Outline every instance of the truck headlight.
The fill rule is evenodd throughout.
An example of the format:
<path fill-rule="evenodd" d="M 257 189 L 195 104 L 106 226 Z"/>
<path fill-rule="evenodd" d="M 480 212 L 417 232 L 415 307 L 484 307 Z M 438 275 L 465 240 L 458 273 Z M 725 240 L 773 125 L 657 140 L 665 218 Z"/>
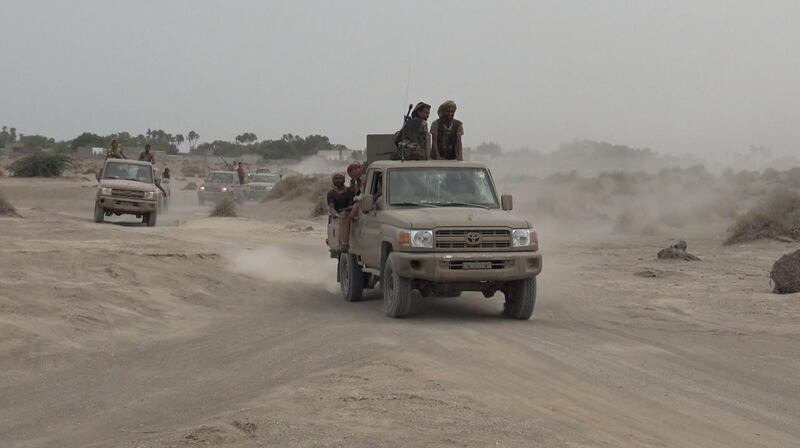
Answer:
<path fill-rule="evenodd" d="M 433 248 L 433 232 L 430 230 L 413 230 L 411 231 L 401 231 L 398 237 L 398 242 L 403 246 L 408 246 L 416 248 Z"/>
<path fill-rule="evenodd" d="M 143 196 L 144 199 L 152 199 L 155 197 L 155 193 L 153 192 L 145 192 Z"/>
<path fill-rule="evenodd" d="M 228 188 L 226 187 L 222 187 L 221 191 L 223 192 L 227 192 L 228 190 Z"/>
<path fill-rule="evenodd" d="M 538 238 L 536 232 L 531 229 L 514 229 L 512 232 L 512 247 L 532 247 L 536 250 L 538 250 Z"/>
<path fill-rule="evenodd" d="M 200 189 L 201 190 L 205 190 L 205 186 L 201 186 Z"/>
<path fill-rule="evenodd" d="M 112 194 L 112 189 L 108 187 L 101 187 L 99 190 L 100 195 L 108 196 Z"/>

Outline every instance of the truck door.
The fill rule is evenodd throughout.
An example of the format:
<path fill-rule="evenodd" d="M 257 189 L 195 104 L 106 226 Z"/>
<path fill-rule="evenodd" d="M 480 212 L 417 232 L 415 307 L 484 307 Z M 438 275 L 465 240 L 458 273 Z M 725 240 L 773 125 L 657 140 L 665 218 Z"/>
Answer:
<path fill-rule="evenodd" d="M 374 268 L 380 268 L 381 234 L 381 230 L 380 215 L 383 202 L 382 196 L 383 186 L 383 171 L 377 170 L 372 170 L 368 173 L 367 184 L 368 191 L 373 197 L 373 207 L 371 211 L 367 213 L 362 213 L 354 233 L 355 237 L 353 243 L 354 247 L 361 256 L 362 260 L 367 267 Z"/>

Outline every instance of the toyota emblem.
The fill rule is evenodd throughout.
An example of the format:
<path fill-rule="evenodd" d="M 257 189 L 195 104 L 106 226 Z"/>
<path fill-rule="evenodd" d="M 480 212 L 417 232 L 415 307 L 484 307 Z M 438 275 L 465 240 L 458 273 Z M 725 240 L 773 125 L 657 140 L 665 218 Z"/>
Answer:
<path fill-rule="evenodd" d="M 466 242 L 470 245 L 475 246 L 480 244 L 481 240 L 481 236 L 479 233 L 475 232 L 471 232 L 466 234 Z"/>

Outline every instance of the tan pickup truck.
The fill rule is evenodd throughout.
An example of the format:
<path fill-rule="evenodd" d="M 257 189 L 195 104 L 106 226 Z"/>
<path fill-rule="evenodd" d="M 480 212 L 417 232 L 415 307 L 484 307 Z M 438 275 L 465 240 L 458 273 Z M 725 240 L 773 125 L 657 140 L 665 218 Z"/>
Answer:
<path fill-rule="evenodd" d="M 158 214 L 161 207 L 166 205 L 169 198 L 159 186 L 160 180 L 152 164 L 147 162 L 124 159 L 107 159 L 98 178 L 98 187 L 96 195 L 94 217 L 95 222 L 102 223 L 106 216 L 127 214 L 136 216 L 149 226 L 155 226 Z"/>
<path fill-rule="evenodd" d="M 198 202 L 201 206 L 207 201 L 216 202 L 226 198 L 230 198 L 238 202 L 242 202 L 245 197 L 245 190 L 244 185 L 240 185 L 238 179 L 238 174 L 234 171 L 211 171 L 207 176 L 204 183 L 198 190 Z"/>
<path fill-rule="evenodd" d="M 498 195 L 489 169 L 481 163 L 448 161 L 384 161 L 370 163 L 366 176 L 366 190 L 360 199 L 360 217 L 351 227 L 350 250 L 344 253 L 338 251 L 338 224 L 334 218 L 329 225 L 328 242 L 332 257 L 339 259 L 338 274 L 342 294 L 347 301 L 360 301 L 363 289 L 382 284 L 384 309 L 390 317 L 403 317 L 408 314 L 414 289 L 422 296 L 436 295 L 457 296 L 463 291 L 478 291 L 488 298 L 501 291 L 505 295 L 504 316 L 518 319 L 529 319 L 534 310 L 537 289 L 536 278 L 542 268 L 542 257 L 538 249 L 538 238 L 530 222 L 511 213 L 512 197 Z"/>

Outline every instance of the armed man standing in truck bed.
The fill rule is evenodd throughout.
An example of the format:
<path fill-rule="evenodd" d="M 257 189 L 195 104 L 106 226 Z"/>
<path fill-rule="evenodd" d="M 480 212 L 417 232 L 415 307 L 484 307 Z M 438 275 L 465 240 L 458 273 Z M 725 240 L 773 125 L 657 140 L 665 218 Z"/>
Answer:
<path fill-rule="evenodd" d="M 457 108 L 454 101 L 448 100 L 441 104 L 438 109 L 438 113 L 439 119 L 435 120 L 431 126 L 432 142 L 431 159 L 463 160 L 462 147 L 463 123 L 453 118 Z"/>
<path fill-rule="evenodd" d="M 397 148 L 396 152 L 392 155 L 392 160 L 428 160 L 431 147 L 427 121 L 430 115 L 430 110 L 431 106 L 423 102 L 419 102 L 407 117 L 402 128 L 397 134 L 395 142 Z"/>

